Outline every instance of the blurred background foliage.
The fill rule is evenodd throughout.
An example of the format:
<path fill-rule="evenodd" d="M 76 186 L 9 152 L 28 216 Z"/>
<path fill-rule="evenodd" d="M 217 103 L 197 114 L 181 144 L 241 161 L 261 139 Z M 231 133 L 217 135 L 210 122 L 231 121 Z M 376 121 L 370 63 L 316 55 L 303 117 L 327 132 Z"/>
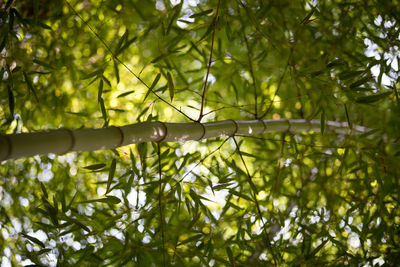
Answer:
<path fill-rule="evenodd" d="M 399 40 L 400 3 L 396 0 L 367 1 L 243 0 L 112 0 L 50 0 L 0 1 L 0 131 L 4 134 L 60 128 L 104 127 L 156 120 L 175 122 L 293 118 L 321 119 L 321 131 L 324 132 L 324 121 L 343 121 L 372 128 L 371 132 L 361 136 L 308 133 L 299 134 L 277 133 L 254 137 L 216 138 L 199 142 L 132 145 L 115 150 L 40 156 L 4 162 L 0 166 L 0 246 L 2 266 L 34 265 L 39 266 L 261 266 L 304 266 L 319 265 L 396 266 L 400 257 L 399 170 Z"/>

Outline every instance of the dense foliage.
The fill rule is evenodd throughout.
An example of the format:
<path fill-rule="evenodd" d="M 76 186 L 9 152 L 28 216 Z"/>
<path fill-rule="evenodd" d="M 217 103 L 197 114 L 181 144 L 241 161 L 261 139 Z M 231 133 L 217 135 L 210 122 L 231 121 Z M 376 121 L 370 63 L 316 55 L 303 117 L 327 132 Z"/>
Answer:
<path fill-rule="evenodd" d="M 147 143 L 106 151 L 45 155 L 0 163 L 0 246 L 2 266 L 35 264 L 41 266 L 164 266 L 279 266 L 344 265 L 370 266 L 379 265 L 395 266 L 400 254 L 399 169 L 400 145 L 399 90 L 400 3 L 396 0 L 388 1 L 222 0 L 102 0 L 49 0 L 17 1 L 0 1 L 0 132 L 6 134 L 60 128 L 90 128 L 157 120 L 169 122 L 298 118 L 321 120 L 321 133 L 274 133 L 261 136 L 243 136 L 182 143 Z M 327 120 L 365 126 L 373 130 L 361 136 L 328 134 L 323 131 Z"/>

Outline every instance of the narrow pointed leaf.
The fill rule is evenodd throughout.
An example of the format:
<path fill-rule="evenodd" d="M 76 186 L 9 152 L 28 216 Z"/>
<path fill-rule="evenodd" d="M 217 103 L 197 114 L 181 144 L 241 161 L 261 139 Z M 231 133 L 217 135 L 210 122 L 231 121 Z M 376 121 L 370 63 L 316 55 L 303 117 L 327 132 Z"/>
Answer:
<path fill-rule="evenodd" d="M 154 89 L 158 82 L 161 76 L 161 75 L 159 72 L 156 77 L 148 90 L 145 96 L 144 101 L 145 101 L 148 96 L 153 89 Z"/>
<path fill-rule="evenodd" d="M 119 98 L 124 97 L 131 94 L 135 92 L 136 91 L 132 90 L 127 92 L 122 93 L 116 97 Z"/>
<path fill-rule="evenodd" d="M 44 67 L 48 69 L 55 69 L 55 67 L 43 61 L 37 59 L 33 59 L 33 62 Z"/>
<path fill-rule="evenodd" d="M 190 18 L 194 18 L 210 14 L 213 10 L 214 9 L 209 9 L 198 13 L 196 13 L 190 16 Z"/>
<path fill-rule="evenodd" d="M 386 92 L 384 93 L 378 94 L 366 96 L 360 97 L 359 96 L 356 100 L 357 103 L 366 104 L 373 103 L 383 99 L 387 97 L 393 93 L 391 92 Z"/>
<path fill-rule="evenodd" d="M 325 113 L 324 109 L 322 109 L 321 116 L 320 125 L 321 123 L 320 129 L 321 127 L 321 134 L 324 135 L 325 127 Z"/>
<path fill-rule="evenodd" d="M 107 114 L 106 109 L 104 104 L 104 100 L 101 98 L 100 97 L 99 101 L 101 109 L 102 115 L 103 118 L 106 123 L 107 121 Z"/>
<path fill-rule="evenodd" d="M 8 97 L 9 109 L 12 119 L 14 116 L 15 100 L 14 95 L 12 91 L 10 86 L 9 85 L 7 86 L 8 90 Z"/>
<path fill-rule="evenodd" d="M 112 204 L 117 204 L 121 202 L 121 201 L 118 197 L 112 196 L 106 196 L 108 197 L 97 199 L 90 200 L 79 202 L 82 203 L 92 203 L 96 202 Z"/>
<path fill-rule="evenodd" d="M 119 72 L 118 64 L 115 59 L 113 63 L 114 69 L 114 70 L 116 78 L 117 84 L 120 82 L 120 79 Z"/>
<path fill-rule="evenodd" d="M 232 266 L 235 266 L 235 263 L 232 251 L 228 245 L 226 248 L 226 251 L 230 262 Z"/>
<path fill-rule="evenodd" d="M 100 103 L 101 98 L 102 100 L 103 86 L 103 81 L 104 80 L 100 79 L 98 90 L 98 100 Z"/>
<path fill-rule="evenodd" d="M 230 193 L 237 196 L 237 197 L 245 199 L 249 201 L 254 202 L 254 200 L 250 197 L 246 195 L 236 191 L 232 189 L 228 191 L 230 192 Z"/>
<path fill-rule="evenodd" d="M 347 106 L 348 105 L 344 104 L 346 116 L 347 121 L 350 129 L 352 129 L 352 123 L 351 123 L 348 111 Z"/>
<path fill-rule="evenodd" d="M 41 182 L 40 184 L 42 192 L 43 192 L 43 196 L 46 198 L 48 198 L 48 194 L 46 189 L 43 183 Z"/>
<path fill-rule="evenodd" d="M 25 81 L 27 85 L 29 92 L 32 92 L 34 96 L 37 103 L 39 103 L 39 101 L 38 97 L 36 93 L 36 91 L 31 81 L 25 71 L 23 71 L 23 76 L 24 74 Z"/>
<path fill-rule="evenodd" d="M 106 166 L 106 164 L 102 163 L 98 164 L 96 164 L 83 167 L 84 169 L 93 170 L 97 170 L 102 168 Z"/>
<path fill-rule="evenodd" d="M 106 193 L 104 194 L 107 194 L 109 192 L 111 183 L 112 183 L 112 180 L 114 176 L 116 168 L 116 159 L 113 159 L 110 167 L 108 179 L 107 184 Z"/>
<path fill-rule="evenodd" d="M 306 16 L 302 21 L 301 24 L 307 24 L 307 23 L 311 17 L 314 13 L 316 9 L 316 7 L 313 7 L 312 9 Z"/>
<path fill-rule="evenodd" d="M 170 72 L 167 72 L 168 87 L 171 101 L 173 101 L 174 93 L 174 84 L 172 76 L 171 76 Z"/>
<path fill-rule="evenodd" d="M 38 239 L 34 237 L 28 235 L 24 233 L 21 233 L 22 236 L 36 244 L 44 248 L 45 248 L 45 246 L 43 242 L 42 242 Z"/>

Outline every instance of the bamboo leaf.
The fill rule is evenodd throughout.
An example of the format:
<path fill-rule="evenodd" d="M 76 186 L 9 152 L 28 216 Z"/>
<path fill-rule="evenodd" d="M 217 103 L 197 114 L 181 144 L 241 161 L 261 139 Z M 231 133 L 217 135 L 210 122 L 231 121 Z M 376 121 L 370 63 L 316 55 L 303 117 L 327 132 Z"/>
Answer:
<path fill-rule="evenodd" d="M 74 218 L 67 217 L 66 220 L 67 220 L 73 223 L 78 226 L 84 230 L 88 232 L 91 232 L 90 228 L 89 228 L 82 223 L 78 220 Z"/>
<path fill-rule="evenodd" d="M 118 64 L 114 58 L 113 62 L 114 70 L 116 78 L 117 84 L 120 82 L 120 78 L 119 73 Z"/>
<path fill-rule="evenodd" d="M 148 96 L 153 89 L 154 89 L 158 82 L 161 76 L 161 75 L 159 72 L 156 77 L 150 87 L 146 93 L 145 97 L 143 101 L 145 101 Z"/>
<path fill-rule="evenodd" d="M 203 234 L 197 234 L 195 235 L 190 237 L 180 242 L 179 242 L 177 246 L 178 246 L 191 242 L 196 241 L 203 237 Z"/>
<path fill-rule="evenodd" d="M 99 101 L 101 109 L 102 115 L 103 118 L 106 123 L 107 121 L 107 116 L 108 118 L 106 110 L 104 103 L 104 100 L 101 98 L 100 97 Z"/>
<path fill-rule="evenodd" d="M 368 104 L 376 102 L 385 98 L 392 94 L 392 92 L 384 92 L 384 93 L 372 95 L 366 96 L 364 96 L 356 98 L 356 102 L 359 103 L 364 104 Z"/>
<path fill-rule="evenodd" d="M 229 192 L 232 194 L 237 196 L 237 197 L 245 199 L 249 201 L 254 202 L 254 200 L 250 197 L 242 193 L 236 191 L 232 189 L 229 189 Z"/>
<path fill-rule="evenodd" d="M 25 80 L 26 83 L 28 88 L 28 91 L 33 93 L 34 96 L 37 103 L 39 103 L 39 101 L 38 97 L 36 93 L 36 91 L 31 81 L 25 71 L 23 71 L 23 73 Z"/>
<path fill-rule="evenodd" d="M 98 101 L 100 102 L 102 98 L 103 90 L 103 81 L 104 80 L 100 79 L 98 90 Z"/>
<path fill-rule="evenodd" d="M 207 15 L 213 12 L 213 9 L 209 9 L 198 13 L 196 13 L 190 16 L 190 18 L 194 18 L 202 16 Z"/>
<path fill-rule="evenodd" d="M 38 239 L 34 237 L 28 235 L 24 233 L 21 233 L 22 236 L 34 243 L 44 248 L 45 248 L 45 246 L 43 242 L 42 242 Z"/>
<path fill-rule="evenodd" d="M 11 116 L 11 118 L 14 118 L 14 114 L 15 102 L 14 94 L 13 93 L 10 86 L 8 85 L 7 84 L 8 92 L 8 97 L 9 109 Z"/>
<path fill-rule="evenodd" d="M 6 10 L 10 7 L 14 0 L 8 0 L 5 5 L 4 10 Z"/>
<path fill-rule="evenodd" d="M 88 74 L 83 76 L 82 79 L 83 80 L 85 80 L 91 78 L 95 76 L 97 76 L 96 79 L 102 76 L 102 75 L 104 71 L 103 69 L 99 69 L 97 70 L 96 70 Z"/>
<path fill-rule="evenodd" d="M 14 31 L 13 30 L 14 24 L 14 14 L 13 12 L 9 12 L 9 22 L 8 20 L 9 28 L 10 32 Z"/>
<path fill-rule="evenodd" d="M 171 76 L 170 72 L 167 72 L 168 87 L 171 101 L 173 101 L 174 93 L 174 84 L 172 76 Z"/>
<path fill-rule="evenodd" d="M 98 164 L 96 164 L 83 167 L 84 169 L 93 170 L 97 170 L 102 168 L 106 166 L 106 164 L 102 163 Z"/>
<path fill-rule="evenodd" d="M 122 93 L 116 97 L 119 98 L 124 97 L 131 94 L 135 92 L 136 91 L 132 90 L 127 92 Z"/>
<path fill-rule="evenodd" d="M 345 71 L 339 74 L 339 79 L 342 80 L 346 80 L 351 79 L 364 73 L 366 71 Z"/>
<path fill-rule="evenodd" d="M 330 239 L 327 239 L 325 240 L 317 247 L 312 251 L 309 255 L 310 258 L 314 258 L 317 253 L 322 249 L 329 240 Z"/>
<path fill-rule="evenodd" d="M 320 126 L 321 124 L 320 128 L 321 128 L 320 130 L 322 135 L 324 135 L 325 127 L 325 112 L 323 108 L 321 112 L 321 115 Z"/>
<path fill-rule="evenodd" d="M 232 266 L 235 266 L 235 262 L 231 248 L 228 246 L 226 246 L 226 251 L 230 262 Z"/>
<path fill-rule="evenodd" d="M 90 200 L 84 201 L 79 202 L 82 203 L 92 203 L 96 202 L 112 204 L 117 204 L 121 202 L 121 201 L 118 197 L 112 196 L 106 196 L 108 197 L 97 199 Z"/>
<path fill-rule="evenodd" d="M 48 69 L 54 69 L 52 70 L 56 69 L 55 67 L 47 63 L 37 59 L 33 59 L 33 62 L 44 67 Z"/>
<path fill-rule="evenodd" d="M 33 5 L 34 17 L 34 21 L 37 22 L 38 22 L 38 16 L 39 4 L 39 0 L 33 0 Z"/>
<path fill-rule="evenodd" d="M 352 123 L 351 123 L 348 111 L 347 106 L 348 105 L 344 104 L 346 116 L 347 121 L 350 129 L 352 129 Z"/>
<path fill-rule="evenodd" d="M 312 8 L 312 9 L 306 16 L 302 21 L 301 24 L 308 24 L 309 21 L 311 17 L 314 13 L 316 9 L 316 6 Z"/>
<path fill-rule="evenodd" d="M 116 159 L 113 159 L 110 167 L 108 179 L 107 184 L 106 192 L 105 194 L 109 193 L 110 189 L 110 186 L 112 182 L 113 178 L 115 174 L 116 166 Z"/>
<path fill-rule="evenodd" d="M 41 189 L 45 198 L 48 198 L 48 194 L 46 189 L 43 183 L 42 182 L 40 183 Z"/>
<path fill-rule="evenodd" d="M 365 77 L 356 81 L 350 85 L 350 88 L 354 88 L 364 84 L 372 79 L 372 77 L 370 76 L 366 76 L 368 77 Z"/>
<path fill-rule="evenodd" d="M 8 34 L 4 34 L 4 35 L 0 44 L 0 53 L 2 52 L 5 47 L 7 40 Z"/>

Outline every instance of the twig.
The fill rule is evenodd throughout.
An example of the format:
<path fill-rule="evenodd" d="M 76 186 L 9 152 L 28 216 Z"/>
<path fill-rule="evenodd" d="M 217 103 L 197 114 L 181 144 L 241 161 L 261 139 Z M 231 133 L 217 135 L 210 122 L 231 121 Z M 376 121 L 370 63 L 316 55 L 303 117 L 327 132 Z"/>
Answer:
<path fill-rule="evenodd" d="M 157 151 L 158 159 L 158 163 L 159 183 L 159 195 L 158 200 L 159 204 L 160 222 L 161 229 L 162 245 L 163 267 L 164 266 L 165 267 L 166 266 L 165 251 L 165 238 L 164 221 L 162 209 L 162 194 L 163 190 L 162 186 L 161 167 L 161 158 L 160 147 L 160 143 L 157 143 L 158 150 Z"/>
<path fill-rule="evenodd" d="M 257 95 L 257 90 L 256 81 L 253 70 L 252 56 L 248 41 L 245 32 L 243 28 L 243 32 L 244 38 L 248 52 L 248 61 L 250 73 L 253 81 L 254 95 L 255 102 L 254 106 L 255 105 L 254 109 L 255 109 L 254 113 L 255 115 L 255 119 L 258 119 L 258 114 L 257 101 L 258 96 Z"/>

